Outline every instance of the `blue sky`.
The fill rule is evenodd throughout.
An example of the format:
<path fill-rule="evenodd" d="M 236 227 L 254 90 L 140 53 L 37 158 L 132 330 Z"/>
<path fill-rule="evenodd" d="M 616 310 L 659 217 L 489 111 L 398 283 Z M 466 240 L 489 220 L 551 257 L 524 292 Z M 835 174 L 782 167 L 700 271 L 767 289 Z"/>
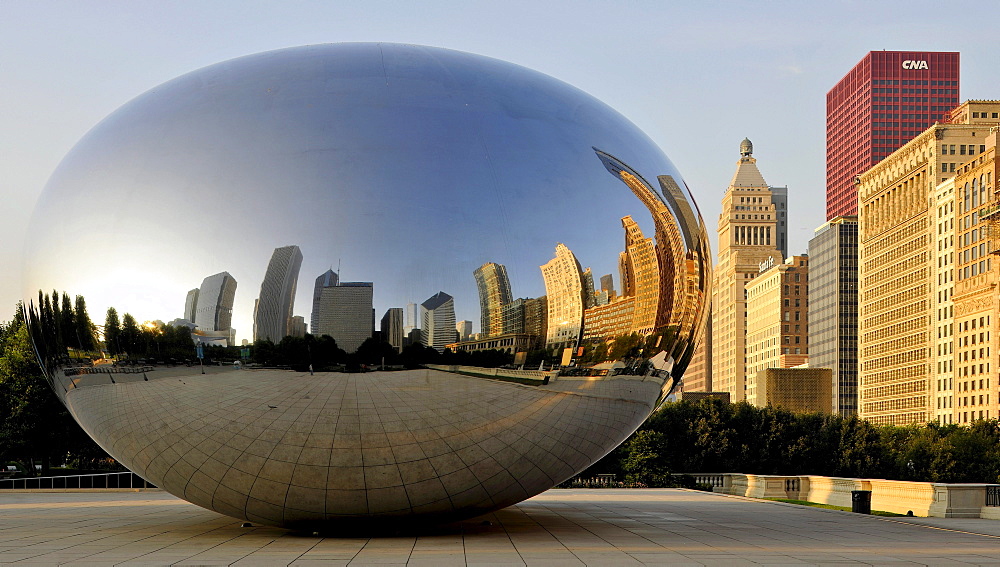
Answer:
<path fill-rule="evenodd" d="M 721 196 L 734 170 L 740 139 L 751 138 L 760 170 L 769 184 L 789 186 L 790 253 L 803 253 L 813 230 L 824 221 L 824 95 L 869 49 L 961 51 L 962 55 L 962 100 L 1000 98 L 1000 74 L 995 51 L 970 22 L 938 2 L 825 2 L 821 10 L 800 2 L 714 2 L 700 3 L 634 2 L 356 2 L 7 2 L 0 3 L 0 235 L 0 320 L 8 319 L 14 303 L 21 298 L 21 255 L 29 213 L 50 174 L 76 141 L 101 119 L 138 94 L 186 72 L 233 57 L 294 45 L 349 41 L 388 41 L 445 47 L 499 58 L 544 72 L 587 91 L 627 116 L 661 146 L 687 180 L 711 230 L 716 226 Z M 993 21 L 1000 13 L 1000 6 L 984 2 L 975 8 L 975 21 Z"/>

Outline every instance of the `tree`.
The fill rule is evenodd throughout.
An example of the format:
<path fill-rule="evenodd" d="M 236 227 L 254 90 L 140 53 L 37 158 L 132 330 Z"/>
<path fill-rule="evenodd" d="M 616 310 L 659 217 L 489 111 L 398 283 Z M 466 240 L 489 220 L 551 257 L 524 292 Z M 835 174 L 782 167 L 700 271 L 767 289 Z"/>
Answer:
<path fill-rule="evenodd" d="M 120 338 L 122 333 L 121 325 L 118 321 L 118 311 L 113 307 L 108 307 L 108 315 L 104 319 L 104 348 L 108 349 L 108 353 L 113 356 L 121 352 Z"/>
<path fill-rule="evenodd" d="M 85 298 L 81 295 L 77 295 L 75 299 L 74 320 L 76 327 L 76 333 L 79 342 L 79 346 L 82 350 L 89 351 L 96 350 L 95 330 L 92 322 L 87 312 Z"/>

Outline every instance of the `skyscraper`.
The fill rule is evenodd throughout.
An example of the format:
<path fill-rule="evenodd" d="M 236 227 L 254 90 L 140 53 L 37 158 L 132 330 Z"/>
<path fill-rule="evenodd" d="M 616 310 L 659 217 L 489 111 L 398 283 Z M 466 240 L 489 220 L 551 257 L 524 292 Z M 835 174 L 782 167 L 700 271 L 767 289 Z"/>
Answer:
<path fill-rule="evenodd" d="M 191 289 L 187 294 L 185 304 L 183 319 L 193 323 L 196 317 L 197 305 L 199 292 L 199 288 Z"/>
<path fill-rule="evenodd" d="M 319 325 L 319 310 L 322 290 L 327 287 L 337 286 L 339 279 L 339 275 L 331 269 L 325 272 L 316 278 L 314 286 L 310 324 L 310 328 L 314 334 Z"/>
<path fill-rule="evenodd" d="M 959 52 L 871 51 L 826 94 L 827 219 L 857 214 L 857 194 L 855 179 L 934 123 L 941 120 L 959 101 Z"/>
<path fill-rule="evenodd" d="M 760 273 L 762 265 L 782 263 L 783 258 L 776 245 L 777 210 L 771 199 L 771 190 L 757 168 L 756 159 L 752 157 L 753 145 L 747 138 L 741 142 L 737 168 L 724 196 L 718 227 L 718 262 L 715 268 L 712 307 L 712 388 L 716 391 L 729 392 L 733 402 L 745 399 L 747 302 L 745 285 Z"/>
<path fill-rule="evenodd" d="M 472 334 L 472 321 L 468 320 L 463 320 L 456 323 L 456 331 L 458 336 L 457 341 L 470 341 Z"/>
<path fill-rule="evenodd" d="M 545 344 L 546 348 L 563 348 L 576 346 L 581 336 L 583 313 L 585 306 L 583 271 L 573 252 L 562 243 L 558 243 L 555 250 L 555 257 L 544 265 L 540 266 L 546 290 L 547 304 L 547 334 Z"/>
<path fill-rule="evenodd" d="M 432 347 L 441 352 L 445 349 L 446 345 L 455 342 L 457 332 L 453 297 L 443 291 L 439 291 L 421 304 L 422 308 L 421 341 L 426 346 Z"/>
<path fill-rule="evenodd" d="M 938 277 L 954 275 L 954 331 L 956 340 L 978 339 L 979 327 L 960 336 L 959 327 L 964 327 L 962 298 L 967 292 L 965 278 L 973 278 L 992 265 L 989 253 L 984 255 L 987 236 L 981 213 L 981 196 L 973 206 L 970 178 L 970 199 L 966 200 L 964 182 L 960 193 L 956 179 L 953 228 L 954 248 L 950 260 L 958 270 L 952 273 L 936 270 L 936 262 L 945 258 L 937 253 L 944 240 L 937 235 L 944 223 L 938 221 L 938 188 L 952 177 L 965 173 L 964 168 L 987 155 L 987 141 L 991 128 L 1000 126 L 1000 101 L 967 101 L 952 111 L 949 123 L 933 125 L 874 167 L 861 174 L 858 186 L 859 208 L 859 291 L 858 322 L 859 416 L 878 425 L 906 425 L 939 419 L 936 413 L 938 377 L 934 354 L 937 344 L 938 319 L 949 305 L 937 302 L 937 285 Z M 970 416 L 955 399 L 956 420 Z M 955 358 L 955 372 L 973 371 Z M 971 351 L 957 352 L 964 359 L 980 352 L 970 344 Z M 959 376 L 954 381 L 958 397 Z"/>
<path fill-rule="evenodd" d="M 254 340 L 269 340 L 276 342 L 291 334 L 292 313 L 298 275 L 303 257 L 298 246 L 291 245 L 274 249 L 273 253 L 260 288 L 260 293 L 254 315 Z"/>
<path fill-rule="evenodd" d="M 396 352 L 401 352 L 403 345 L 403 308 L 394 307 L 387 309 L 380 322 L 380 330 L 383 341 L 388 343 L 398 351 Z"/>
<path fill-rule="evenodd" d="M 503 334 L 502 307 L 512 301 L 510 285 L 505 266 L 491 262 L 487 262 L 474 271 L 474 275 L 478 290 L 481 313 L 481 331 L 484 337 L 496 336 Z"/>
<path fill-rule="evenodd" d="M 421 320 L 421 318 L 418 304 L 411 302 L 406 305 L 404 313 L 404 335 L 409 336 L 415 329 L 419 329 Z"/>
<path fill-rule="evenodd" d="M 339 282 L 337 286 L 323 287 L 321 294 L 319 317 L 319 327 L 312 333 L 319 336 L 328 335 L 334 339 L 339 347 L 349 353 L 357 350 L 363 342 L 373 336 L 373 282 Z"/>
<path fill-rule="evenodd" d="M 828 411 L 847 416 L 857 414 L 857 326 L 858 304 L 858 230 L 857 217 L 837 217 L 819 227 L 809 243 L 810 273 L 808 318 L 809 322 L 809 342 L 810 366 L 832 369 L 832 406 Z"/>
<path fill-rule="evenodd" d="M 205 278 L 202 283 L 196 295 L 197 303 L 193 321 L 200 332 L 228 331 L 231 327 L 232 312 L 237 282 L 228 272 L 222 272 Z M 192 296 L 190 291 L 188 297 L 189 301 Z"/>

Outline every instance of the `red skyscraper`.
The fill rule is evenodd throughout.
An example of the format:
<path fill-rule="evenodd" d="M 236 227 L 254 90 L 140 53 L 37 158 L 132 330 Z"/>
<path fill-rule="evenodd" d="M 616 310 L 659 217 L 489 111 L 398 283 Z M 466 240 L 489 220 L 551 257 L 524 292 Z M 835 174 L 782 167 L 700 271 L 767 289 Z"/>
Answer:
<path fill-rule="evenodd" d="M 857 206 L 855 178 L 936 122 L 940 122 L 959 101 L 959 52 L 871 51 L 827 93 L 827 129 L 826 147 L 827 165 L 827 219 L 856 214 Z"/>

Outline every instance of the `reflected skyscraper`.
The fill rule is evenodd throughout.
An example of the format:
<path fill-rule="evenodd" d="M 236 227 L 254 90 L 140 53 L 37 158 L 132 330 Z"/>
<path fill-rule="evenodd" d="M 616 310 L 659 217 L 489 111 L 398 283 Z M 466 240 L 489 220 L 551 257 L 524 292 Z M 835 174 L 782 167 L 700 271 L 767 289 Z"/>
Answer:
<path fill-rule="evenodd" d="M 439 291 L 421 304 L 422 310 L 421 340 L 425 346 L 433 347 L 440 352 L 444 350 L 445 346 L 454 342 L 457 335 L 453 297 L 443 291 Z"/>
<path fill-rule="evenodd" d="M 197 302 L 193 321 L 199 332 L 229 331 L 231 327 L 233 305 L 237 283 L 235 279 L 227 272 L 222 272 L 205 278 L 196 294 Z M 189 301 L 192 296 L 190 291 L 188 297 Z"/>
<path fill-rule="evenodd" d="M 477 284 L 481 313 L 481 331 L 484 337 L 496 336 L 504 333 L 502 315 L 502 307 L 512 301 L 510 285 L 505 266 L 488 261 L 473 272 Z"/>
<path fill-rule="evenodd" d="M 456 322 L 456 331 L 458 335 L 457 341 L 467 341 L 471 339 L 472 331 L 472 321 L 466 320 Z"/>
<path fill-rule="evenodd" d="M 404 313 L 404 325 L 403 330 L 405 336 L 409 336 L 415 329 L 419 329 L 421 319 L 419 310 L 419 306 L 415 303 L 409 302 L 406 306 Z"/>
<path fill-rule="evenodd" d="M 339 275 L 331 269 L 325 272 L 316 278 L 314 288 L 312 302 L 312 308 L 310 322 L 310 329 L 314 331 L 313 334 L 315 334 L 315 330 L 319 325 L 319 312 L 321 295 L 324 288 L 335 286 L 339 283 Z"/>
<path fill-rule="evenodd" d="M 322 288 L 319 315 L 319 327 L 313 331 L 317 336 L 328 335 L 335 339 L 339 347 L 348 352 L 354 352 L 362 343 L 373 335 L 373 282 L 341 282 L 336 286 Z"/>
<path fill-rule="evenodd" d="M 387 310 L 383 316 L 380 323 L 380 329 L 382 340 L 394 347 L 398 352 L 402 351 L 404 334 L 403 331 L 403 308 L 394 307 Z"/>
<path fill-rule="evenodd" d="M 546 289 L 547 303 L 547 331 L 545 343 L 546 348 L 562 348 L 576 346 L 579 340 L 582 328 L 584 310 L 586 305 L 584 275 L 582 268 L 572 251 L 562 243 L 558 243 L 555 250 L 555 257 L 540 267 Z"/>
<path fill-rule="evenodd" d="M 187 294 L 185 304 L 183 319 L 193 323 L 196 317 L 197 305 L 199 292 L 199 288 L 191 289 Z"/>
<path fill-rule="evenodd" d="M 299 271 L 303 257 L 298 246 L 291 245 L 274 249 L 273 253 L 261 285 L 259 298 L 254 313 L 254 340 L 269 340 L 276 342 L 291 334 L 292 311 Z"/>

